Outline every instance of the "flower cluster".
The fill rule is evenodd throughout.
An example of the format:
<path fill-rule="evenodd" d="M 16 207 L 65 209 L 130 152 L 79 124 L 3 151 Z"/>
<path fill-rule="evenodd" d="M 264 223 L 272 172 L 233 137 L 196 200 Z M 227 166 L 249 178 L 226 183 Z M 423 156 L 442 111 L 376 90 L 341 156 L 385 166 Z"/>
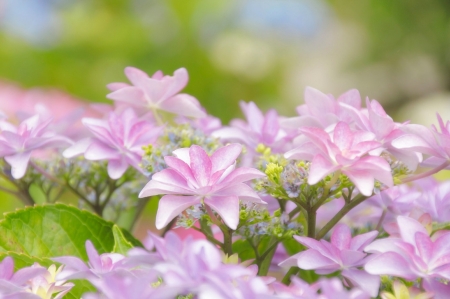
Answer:
<path fill-rule="evenodd" d="M 150 76 L 137 68 L 127 67 L 124 72 L 130 82 L 108 84 L 110 104 L 86 105 L 58 93 L 58 106 L 32 92 L 22 91 L 6 95 L 10 100 L 0 105 L 0 188 L 28 205 L 78 200 L 78 207 L 89 210 L 70 216 L 91 218 L 72 230 L 63 213 L 34 213 L 31 209 L 19 219 L 0 221 L 0 251 L 7 251 L 0 265 L 0 298 L 61 298 L 67 295 L 85 298 L 255 299 L 260 298 L 448 298 L 450 276 L 450 183 L 436 181 L 431 175 L 450 169 L 450 124 L 437 115 L 438 126 L 427 127 L 415 124 L 395 122 L 376 100 L 365 99 L 365 106 L 358 91 L 351 90 L 336 98 L 310 87 L 305 89 L 304 104 L 298 106 L 294 117 L 280 116 L 276 110 L 261 111 L 254 102 L 240 104 L 245 119 L 234 119 L 226 127 L 215 117 L 208 115 L 195 97 L 180 92 L 188 83 L 188 72 L 182 67 L 169 76 L 159 71 Z M 133 230 L 148 202 L 156 209 L 155 224 L 161 236 L 150 232 L 143 245 L 125 230 Z M 58 209 L 58 204 L 43 207 L 43 211 Z M 61 244 L 68 241 L 73 247 L 69 250 Z M 21 266 L 14 273 L 14 263 Z M 98 231 L 89 227 L 96 224 Z"/>

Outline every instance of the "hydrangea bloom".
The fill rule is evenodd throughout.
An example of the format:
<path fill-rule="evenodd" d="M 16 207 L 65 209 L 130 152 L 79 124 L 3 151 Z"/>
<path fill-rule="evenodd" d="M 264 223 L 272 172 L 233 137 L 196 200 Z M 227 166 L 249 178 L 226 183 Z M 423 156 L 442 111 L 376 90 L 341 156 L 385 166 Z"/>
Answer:
<path fill-rule="evenodd" d="M 107 86 L 114 92 L 107 95 L 109 99 L 135 107 L 141 110 L 161 110 L 185 116 L 199 118 L 206 116 L 199 103 L 195 98 L 189 95 L 179 93 L 186 85 L 188 81 L 188 74 L 186 68 L 181 68 L 175 71 L 173 76 L 164 76 L 161 71 L 156 72 L 152 77 L 148 77 L 148 75 L 141 70 L 128 66 L 125 70 L 125 74 L 132 84 L 131 86 L 125 83 L 113 83 Z"/>
<path fill-rule="evenodd" d="M 198 203 L 203 203 L 210 207 L 220 215 L 223 220 L 230 228 L 235 229 L 239 221 L 239 199 L 259 203 L 264 203 L 250 186 L 243 182 L 266 176 L 256 169 L 243 167 L 235 169 L 235 162 L 243 147 L 238 144 L 231 144 L 217 150 L 210 156 L 200 147 L 196 145 L 174 151 L 175 156 L 166 156 L 165 161 L 169 168 L 153 175 L 152 179 L 142 190 L 139 197 L 144 197 L 162 194 L 167 194 L 160 199 L 156 219 L 156 227 L 160 229 L 165 226 L 174 218 L 187 208 Z"/>
<path fill-rule="evenodd" d="M 67 159 L 84 153 L 85 158 L 89 160 L 108 160 L 108 174 L 113 179 L 117 179 L 121 177 L 130 165 L 142 172 L 140 164 L 144 152 L 142 146 L 154 143 L 159 134 L 162 129 L 156 127 L 150 122 L 145 120 L 139 119 L 133 109 L 129 108 L 118 114 L 111 112 L 107 120 L 88 118 L 82 119 L 83 123 L 96 138 L 82 139 L 71 147 L 65 150 L 63 154 Z"/>
<path fill-rule="evenodd" d="M 390 275 L 404 278 L 408 280 L 423 279 L 423 285 L 426 290 L 435 293 L 435 298 L 447 298 L 450 291 L 450 286 L 439 282 L 440 279 L 450 280 L 450 263 L 449 256 L 450 232 L 442 232 L 430 238 L 427 230 L 416 220 L 408 217 L 398 216 L 397 220 L 400 233 L 400 238 L 387 238 L 377 240 L 365 247 L 364 251 L 376 254 L 365 264 L 365 270 L 370 273 L 376 275 Z"/>
<path fill-rule="evenodd" d="M 85 245 L 87 254 L 89 258 L 88 267 L 80 258 L 69 256 L 52 258 L 52 260 L 65 265 L 65 268 L 58 275 L 58 279 L 87 279 L 94 280 L 97 278 L 101 277 L 107 273 L 113 272 L 118 269 L 123 268 L 122 264 L 125 257 L 123 255 L 115 253 L 107 253 L 99 255 L 97 251 L 90 240 L 87 240 Z"/>
<path fill-rule="evenodd" d="M 450 124 L 449 120 L 445 125 L 439 114 L 437 116 L 441 132 L 435 127 L 431 130 L 421 125 L 413 124 L 408 125 L 401 129 L 407 133 L 392 141 L 393 146 L 399 149 L 406 149 L 412 151 L 420 152 L 431 156 L 423 162 L 424 166 L 437 167 L 437 171 L 445 168 L 450 169 Z"/>
<path fill-rule="evenodd" d="M 285 154 L 285 158 L 291 158 L 312 161 L 308 181 L 309 184 L 315 184 L 329 174 L 339 170 L 343 173 L 348 176 L 362 194 L 368 196 L 372 194 L 374 186 L 375 179 L 380 181 L 389 186 L 393 185 L 391 169 L 387 161 L 380 157 L 367 155 L 367 153 L 380 147 L 380 143 L 374 140 L 374 134 L 364 131 L 352 131 L 347 123 L 339 122 L 334 129 L 333 133 L 329 134 L 321 129 L 309 127 L 299 129 L 309 141 L 290 151 Z"/>
<path fill-rule="evenodd" d="M 379 232 L 374 231 L 359 235 L 352 239 L 350 228 L 344 224 L 338 224 L 335 228 L 331 236 L 331 243 L 323 240 L 318 241 L 312 238 L 298 236 L 294 236 L 295 239 L 309 248 L 289 258 L 279 265 L 287 265 L 291 266 L 296 265 L 301 269 L 314 270 L 319 274 L 329 274 L 342 269 L 342 275 L 347 278 L 358 287 L 364 290 L 372 296 L 377 296 L 380 281 L 378 276 L 371 275 L 362 270 L 356 269 L 364 265 L 366 254 L 362 251 L 364 247 L 375 239 Z"/>
<path fill-rule="evenodd" d="M 237 119 L 233 120 L 231 123 L 231 127 L 226 127 L 213 132 L 213 135 L 225 140 L 237 141 L 247 145 L 252 151 L 256 148 L 258 144 L 262 144 L 271 148 L 275 152 L 281 152 L 286 146 L 286 141 L 287 133 L 279 127 L 280 125 L 278 113 L 273 109 L 269 110 L 265 116 L 258 107 L 252 102 L 246 103 L 241 101 L 240 106 L 246 118 L 247 122 Z"/>
<path fill-rule="evenodd" d="M 11 174 L 13 178 L 18 179 L 22 178 L 26 172 L 30 158 L 35 150 L 50 148 L 64 147 L 73 143 L 70 139 L 56 135 L 47 129 L 52 119 L 42 120 L 36 115 L 25 120 L 17 127 L 6 122 L 0 122 L 0 157 L 3 157 L 8 164 L 11 165 Z"/>

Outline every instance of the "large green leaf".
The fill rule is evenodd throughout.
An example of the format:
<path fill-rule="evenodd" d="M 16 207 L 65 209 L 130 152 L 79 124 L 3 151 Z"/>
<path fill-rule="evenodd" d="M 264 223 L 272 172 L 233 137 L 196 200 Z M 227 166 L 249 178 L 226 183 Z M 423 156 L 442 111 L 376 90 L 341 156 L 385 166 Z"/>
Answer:
<path fill-rule="evenodd" d="M 0 254 L 0 262 L 7 256 L 11 256 L 14 260 L 14 267 L 16 271 L 22 268 L 31 266 L 35 263 L 39 263 L 42 266 L 47 268 L 53 264 L 59 267 L 59 264 L 47 258 L 41 258 L 31 257 L 27 255 L 23 254 L 19 254 L 12 252 L 4 252 Z M 84 280 L 75 280 L 70 282 L 75 284 L 71 291 L 64 296 L 64 298 L 72 299 L 76 299 L 80 298 L 84 293 L 89 292 L 95 291 L 95 289 L 88 281 Z"/>
<path fill-rule="evenodd" d="M 114 241 L 114 245 L 113 252 L 118 253 L 125 255 L 130 249 L 134 247 L 124 236 L 124 235 L 121 229 L 116 225 L 114 225 L 112 231 L 113 229 Z"/>
<path fill-rule="evenodd" d="M 73 207 L 62 204 L 56 204 L 54 205 L 49 205 L 30 207 L 12 213 L 6 214 L 5 219 L 0 222 L 0 252 L 10 251 L 27 255 L 33 257 L 44 258 L 71 255 L 87 261 L 87 255 L 85 249 L 85 241 L 90 239 L 99 253 L 112 252 L 114 247 L 113 223 L 105 220 L 87 211 L 83 211 Z M 121 230 L 125 240 L 134 246 L 141 246 L 140 242 L 133 237 L 128 232 Z"/>

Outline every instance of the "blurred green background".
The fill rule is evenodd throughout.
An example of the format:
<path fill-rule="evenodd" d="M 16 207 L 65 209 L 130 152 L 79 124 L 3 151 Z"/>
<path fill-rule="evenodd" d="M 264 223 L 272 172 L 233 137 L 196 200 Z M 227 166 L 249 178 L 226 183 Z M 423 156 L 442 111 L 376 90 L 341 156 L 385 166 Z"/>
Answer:
<path fill-rule="evenodd" d="M 210 114 L 220 117 L 225 124 L 232 118 L 241 116 L 238 104 L 239 100 L 254 101 L 265 110 L 271 107 L 277 108 L 281 114 L 293 116 L 295 107 L 303 102 L 303 89 L 308 85 L 337 96 L 351 88 L 358 88 L 363 96 L 379 100 L 390 114 L 399 121 L 410 120 L 427 125 L 435 121 L 435 112 L 439 111 L 445 119 L 450 119 L 450 1 L 444 0 L 175 0 L 0 0 L 0 79 L 17 83 L 26 88 L 38 87 L 56 88 L 87 101 L 106 102 L 106 83 L 126 81 L 123 70 L 126 66 L 135 66 L 150 74 L 160 69 L 170 74 L 179 67 L 187 67 L 191 79 L 185 91 L 197 97 Z M 3 103 L 12 99 L 0 98 Z"/>
<path fill-rule="evenodd" d="M 419 109 L 422 114 L 433 115 L 436 106 L 444 114 L 450 110 L 450 2 L 445 0 L 344 0 L 77 0 L 0 0 L 0 78 L 20 83 L 24 87 L 55 87 L 88 101 L 105 101 L 106 83 L 125 80 L 123 67 L 131 65 L 150 73 L 160 69 L 169 74 L 181 66 L 188 68 L 191 80 L 185 91 L 196 96 L 211 114 L 218 116 L 225 122 L 240 114 L 237 104 L 238 100 L 255 101 L 265 109 L 275 106 L 281 113 L 293 115 L 293 108 L 302 102 L 302 94 L 306 84 L 336 95 L 352 88 L 358 88 L 362 95 L 379 100 L 390 113 L 398 115 L 399 120 L 414 119 L 415 107 L 426 102 L 426 111 Z"/>

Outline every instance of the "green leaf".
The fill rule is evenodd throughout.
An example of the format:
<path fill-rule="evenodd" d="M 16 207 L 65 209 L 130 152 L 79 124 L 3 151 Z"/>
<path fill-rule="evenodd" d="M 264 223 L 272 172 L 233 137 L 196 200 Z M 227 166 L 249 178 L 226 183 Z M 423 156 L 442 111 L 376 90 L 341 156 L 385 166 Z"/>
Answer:
<path fill-rule="evenodd" d="M 254 251 L 248 241 L 240 239 L 235 241 L 232 245 L 233 252 L 238 254 L 239 258 L 243 261 L 249 260 L 255 258 L 255 254 Z"/>
<path fill-rule="evenodd" d="M 31 266 L 35 263 L 39 263 L 42 266 L 47 268 L 54 264 L 57 266 L 61 265 L 47 258 L 43 258 L 31 257 L 24 254 L 20 254 L 12 252 L 4 252 L 0 254 L 0 261 L 2 261 L 5 257 L 9 256 L 13 258 L 14 262 L 14 270 L 16 271 L 25 267 Z M 64 298 L 72 299 L 76 299 L 81 298 L 84 293 L 88 292 L 92 292 L 96 290 L 88 281 L 84 280 L 74 280 L 70 282 L 75 284 L 71 291 L 64 296 Z"/>
<path fill-rule="evenodd" d="M 128 251 L 134 247 L 131 242 L 128 241 L 124 236 L 121 229 L 116 225 L 114 225 L 112 229 L 114 238 L 114 245 L 113 252 L 118 253 L 125 255 Z"/>
<path fill-rule="evenodd" d="M 113 231 L 114 224 L 103 219 L 87 211 L 83 211 L 73 207 L 62 204 L 56 204 L 54 205 L 49 205 L 30 207 L 11 213 L 6 214 L 4 220 L 0 221 L 0 252 L 10 251 L 34 257 L 43 258 L 72 255 L 87 261 L 85 246 L 86 239 L 91 241 L 99 253 L 112 252 L 115 241 Z M 127 242 L 133 246 L 142 246 L 140 242 L 134 238 L 131 234 L 121 229 L 122 236 Z"/>

